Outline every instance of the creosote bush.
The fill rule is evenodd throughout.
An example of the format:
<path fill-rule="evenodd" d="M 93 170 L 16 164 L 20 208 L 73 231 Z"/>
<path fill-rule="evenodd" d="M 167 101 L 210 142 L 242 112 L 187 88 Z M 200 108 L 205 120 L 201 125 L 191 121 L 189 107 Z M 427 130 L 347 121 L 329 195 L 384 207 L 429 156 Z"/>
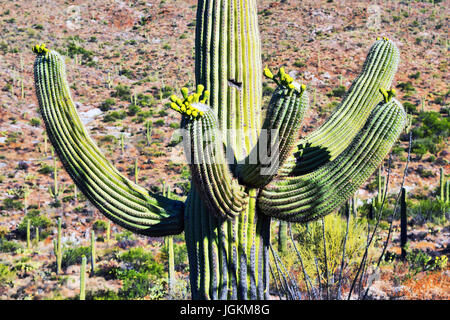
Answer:
<path fill-rule="evenodd" d="M 326 278 L 325 256 L 321 220 L 304 225 L 292 225 L 294 237 L 298 242 L 298 249 L 302 257 L 304 266 L 310 278 L 314 281 L 318 278 L 315 259 L 317 259 L 320 280 L 324 283 Z M 345 236 L 347 227 L 346 218 L 336 213 L 329 215 L 324 218 L 325 224 L 325 233 L 327 261 L 329 277 L 337 281 L 340 269 Z M 352 216 L 349 221 L 349 231 L 346 242 L 346 259 L 344 271 L 350 273 L 345 276 L 349 277 L 361 261 L 366 246 L 367 230 L 367 220 L 360 218 L 355 218 Z M 303 275 L 300 267 L 297 261 L 298 274 L 297 277 L 300 283 L 304 283 Z M 296 254 L 291 252 L 290 254 Z"/>

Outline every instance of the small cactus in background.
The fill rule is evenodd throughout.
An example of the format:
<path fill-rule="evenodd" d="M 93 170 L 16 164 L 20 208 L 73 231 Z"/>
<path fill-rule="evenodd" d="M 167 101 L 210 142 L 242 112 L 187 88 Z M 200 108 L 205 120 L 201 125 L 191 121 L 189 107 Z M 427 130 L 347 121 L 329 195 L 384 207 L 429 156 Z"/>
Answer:
<path fill-rule="evenodd" d="M 406 196 L 406 192 L 405 188 L 402 188 L 401 190 L 400 207 L 400 211 L 401 215 L 400 220 L 400 228 L 401 230 L 400 239 L 401 255 L 402 259 L 406 259 L 406 255 L 407 233 L 407 213 Z"/>
<path fill-rule="evenodd" d="M 438 198 L 441 203 L 448 204 L 449 202 L 449 179 L 446 179 L 444 171 L 444 168 L 441 167 L 440 170 L 440 175 L 439 192 L 439 196 Z"/>
<path fill-rule="evenodd" d="M 134 173 L 135 183 L 138 184 L 139 176 L 139 169 L 138 164 L 138 160 L 136 157 L 134 164 Z"/>
<path fill-rule="evenodd" d="M 48 189 L 51 196 L 54 200 L 55 204 L 59 202 L 59 198 L 63 193 L 65 189 L 65 185 L 58 186 L 58 170 L 56 157 L 55 157 L 53 149 L 52 150 L 52 157 L 54 161 L 54 172 L 53 176 L 54 182 L 53 186 Z"/>
<path fill-rule="evenodd" d="M 53 242 L 54 250 L 54 254 L 56 258 L 56 264 L 57 268 L 56 270 L 56 274 L 60 274 L 61 273 L 62 259 L 63 253 L 64 251 L 61 240 L 62 233 L 61 228 L 61 218 L 58 218 L 57 227 L 57 239 L 54 239 Z"/>
<path fill-rule="evenodd" d="M 111 238 L 111 221 L 109 220 L 107 221 L 106 236 L 106 241 L 109 245 Z"/>
<path fill-rule="evenodd" d="M 86 282 L 86 265 L 87 259 L 85 255 L 82 255 L 82 259 L 80 271 L 80 291 L 79 300 L 85 300 Z"/>
<path fill-rule="evenodd" d="M 96 259 L 96 244 L 95 246 L 96 240 L 95 231 L 93 230 L 91 230 L 91 243 L 90 241 L 91 249 L 91 260 L 90 258 L 91 264 L 91 275 L 92 277 L 95 273 Z"/>
<path fill-rule="evenodd" d="M 27 219 L 26 235 L 26 239 L 27 249 L 30 249 L 31 247 L 31 220 L 29 219 Z"/>
<path fill-rule="evenodd" d="M 175 279 L 175 272 L 174 253 L 174 249 L 173 236 L 168 236 L 166 237 L 165 238 L 165 244 L 168 255 L 168 281 L 169 293 L 173 292 L 174 285 Z M 170 190 L 170 186 L 167 186 L 167 190 L 165 187 L 165 181 L 163 184 L 163 196 L 168 196 L 166 197 L 170 199 L 171 195 Z"/>
<path fill-rule="evenodd" d="M 40 242 L 39 235 L 39 227 L 36 227 L 35 230 L 35 239 L 36 245 L 39 245 L 39 240 Z"/>
<path fill-rule="evenodd" d="M 270 225 L 272 219 L 301 223 L 316 220 L 334 211 L 349 199 L 380 165 L 398 138 L 406 122 L 406 115 L 391 86 L 399 61 L 399 52 L 394 43 L 386 38 L 378 39 L 370 49 L 361 73 L 353 83 L 343 100 L 321 126 L 307 136 L 299 137 L 302 120 L 310 102 L 305 85 L 296 81 L 281 68 L 275 74 L 262 66 L 256 0 L 199 0 L 196 24 L 195 61 L 196 91 L 190 95 L 187 88 L 181 88 L 182 98 L 171 96 L 171 108 L 181 114 L 181 128 L 186 132 L 183 141 L 192 176 L 191 188 L 185 203 L 147 190 L 126 178 L 109 162 L 89 136 L 78 115 L 70 94 L 63 59 L 57 52 L 38 45 L 32 49 L 37 55 L 34 68 L 36 93 L 48 134 L 66 170 L 82 192 L 103 214 L 126 229 L 149 236 L 167 236 L 184 232 L 188 253 L 192 299 L 269 299 L 269 265 Z M 275 83 L 277 87 L 267 107 L 266 118 L 262 118 L 262 75 Z M 322 67 L 318 53 L 318 69 Z"/>

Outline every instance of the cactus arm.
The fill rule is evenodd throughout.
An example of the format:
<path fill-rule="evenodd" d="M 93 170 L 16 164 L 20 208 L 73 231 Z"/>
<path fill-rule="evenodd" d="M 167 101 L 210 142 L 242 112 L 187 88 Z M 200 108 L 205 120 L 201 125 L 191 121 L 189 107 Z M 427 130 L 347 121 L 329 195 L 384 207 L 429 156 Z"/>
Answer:
<path fill-rule="evenodd" d="M 65 72 L 65 65 L 63 59 L 57 52 L 47 49 L 43 46 L 36 46 L 32 49 L 37 55 L 34 66 L 35 86 L 40 108 L 49 137 L 66 170 L 78 187 L 86 196 L 104 215 L 125 228 L 144 235 L 157 236 L 180 233 L 183 229 L 183 216 L 184 204 L 152 193 L 135 184 L 122 175 L 104 156 L 89 136 L 78 115 L 70 94 Z"/>
<path fill-rule="evenodd" d="M 193 181 L 195 185 L 199 188 L 201 198 L 218 217 L 236 216 L 244 209 L 247 203 L 247 195 L 244 189 L 233 176 L 226 160 L 224 149 L 222 142 L 222 137 L 218 129 L 216 117 L 213 111 L 209 106 L 205 104 L 209 95 L 208 91 L 204 91 L 204 87 L 199 85 L 196 93 L 189 96 L 186 88 L 182 88 L 183 100 L 174 96 L 170 97 L 172 101 L 171 108 L 183 115 L 182 128 L 185 134 L 183 139 L 184 143 L 186 157 L 190 167 Z"/>
<path fill-rule="evenodd" d="M 258 202 L 260 210 L 270 216 L 274 216 L 283 220 L 297 222 L 305 222 L 319 218 L 335 210 L 347 200 L 364 182 L 382 162 L 398 138 L 406 122 L 406 115 L 400 103 L 395 98 L 388 101 L 383 101 L 374 109 L 363 128 L 344 151 L 337 157 L 323 166 L 311 172 L 294 177 L 285 177 L 270 184 L 260 192 Z"/>
<path fill-rule="evenodd" d="M 308 97 L 305 85 L 294 82 L 293 78 L 288 75 L 284 72 L 284 68 L 280 68 L 279 73 L 275 76 L 271 73 L 269 69 L 265 67 L 264 75 L 274 81 L 278 85 L 269 103 L 267 112 L 257 144 L 245 161 L 245 164 L 239 166 L 238 173 L 241 182 L 245 185 L 258 188 L 267 184 L 277 175 L 278 169 L 290 154 L 294 144 L 298 141 L 300 129 L 305 112 L 308 106 Z"/>
<path fill-rule="evenodd" d="M 361 73 L 353 83 L 342 102 L 334 111 L 324 124 L 301 140 L 293 150 L 292 154 L 279 171 L 280 176 L 294 176 L 310 172 L 330 161 L 334 160 L 349 144 L 365 123 L 374 108 L 385 97 L 378 91 L 382 88 L 389 89 L 398 66 L 399 60 L 399 51 L 395 44 L 387 38 L 383 38 L 376 41 L 369 51 Z"/>

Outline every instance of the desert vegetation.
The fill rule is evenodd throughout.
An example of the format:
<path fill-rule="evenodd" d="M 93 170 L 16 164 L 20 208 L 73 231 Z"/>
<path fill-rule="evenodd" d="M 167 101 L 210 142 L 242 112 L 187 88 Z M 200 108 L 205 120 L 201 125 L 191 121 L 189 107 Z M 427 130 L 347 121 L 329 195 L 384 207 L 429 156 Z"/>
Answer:
<path fill-rule="evenodd" d="M 177 202 L 184 202 L 191 189 L 191 170 L 184 160 L 181 139 L 176 130 L 180 127 L 180 115 L 170 109 L 171 97 L 185 87 L 195 93 L 194 47 L 197 1 L 132 1 L 112 4 L 101 1 L 94 5 L 87 1 L 72 6 L 60 1 L 40 2 L 7 2 L 0 4 L 0 20 L 4 36 L 0 42 L 2 58 L 0 69 L 0 299 L 192 299 L 188 249 L 184 233 L 171 236 L 147 237 L 133 233 L 106 219 L 76 186 L 61 164 L 46 133 L 34 87 L 33 72 L 34 55 L 29 44 L 45 43 L 64 57 L 72 98 L 84 124 L 102 152 L 124 176 L 158 195 L 164 195 Z M 387 37 L 399 47 L 400 63 L 392 85 L 408 116 L 405 128 L 378 170 L 356 191 L 351 199 L 325 217 L 303 224 L 273 220 L 270 226 L 269 299 L 448 299 L 449 177 L 449 118 L 445 3 L 437 1 L 380 1 L 369 8 L 364 1 L 305 1 L 300 7 L 293 1 L 258 1 L 258 16 L 261 35 L 262 63 L 275 73 L 281 65 L 299 83 L 305 84 L 309 97 L 309 108 L 298 131 L 305 136 L 325 122 L 344 98 L 353 80 L 358 76 L 367 53 L 377 37 Z M 269 77 L 261 78 L 263 113 L 278 87 Z M 401 210 L 404 206 L 407 217 L 407 243 L 401 244 Z M 402 187 L 406 189 L 406 201 L 402 202 L 399 195 Z M 371 19 L 375 17 L 382 29 L 372 28 Z"/>

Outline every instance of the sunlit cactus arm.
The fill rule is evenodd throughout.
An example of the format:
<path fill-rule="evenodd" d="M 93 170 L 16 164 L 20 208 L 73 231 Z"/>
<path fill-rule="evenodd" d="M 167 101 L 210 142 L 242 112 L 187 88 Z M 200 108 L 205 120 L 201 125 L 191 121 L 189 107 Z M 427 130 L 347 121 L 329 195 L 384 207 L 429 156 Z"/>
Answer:
<path fill-rule="evenodd" d="M 183 139 L 187 161 L 190 167 L 193 181 L 200 193 L 200 196 L 214 214 L 221 218 L 239 215 L 245 208 L 248 202 L 247 195 L 244 189 L 233 176 L 230 170 L 226 157 L 221 133 L 218 129 L 217 120 L 213 110 L 206 103 L 209 96 L 208 91 L 204 91 L 204 87 L 199 85 L 196 93 L 189 95 L 186 88 L 182 88 L 183 100 L 174 95 L 170 98 L 172 99 L 171 108 L 182 114 L 183 118 L 181 128 L 185 130 Z"/>
<path fill-rule="evenodd" d="M 65 65 L 62 57 L 56 52 L 42 46 L 36 46 L 32 49 L 37 55 L 34 66 L 35 86 L 41 113 L 44 120 L 48 135 L 57 153 L 65 168 L 77 186 L 96 207 L 106 216 L 123 227 L 140 234 L 155 236 L 181 233 L 183 229 L 183 217 L 184 205 L 181 201 L 172 200 L 150 192 L 132 182 L 122 175 L 104 156 L 94 142 L 89 136 L 78 115 L 70 94 L 65 72 Z"/>
<path fill-rule="evenodd" d="M 278 85 L 269 103 L 266 117 L 261 130 L 257 144 L 250 153 L 244 163 L 239 166 L 238 175 L 241 182 L 245 185 L 253 187 L 261 187 L 267 184 L 276 176 L 281 165 L 290 154 L 293 147 L 298 140 L 303 117 L 308 106 L 308 97 L 305 85 L 294 81 L 294 79 L 284 72 L 284 68 L 280 68 L 279 74 L 275 75 L 266 67 L 264 70 L 264 74 L 267 78 L 271 79 Z"/>
<path fill-rule="evenodd" d="M 349 145 L 338 157 L 319 168 L 311 172 L 294 177 L 283 177 L 271 183 L 260 192 L 258 199 L 258 204 L 261 211 L 266 214 L 286 221 L 305 222 L 316 219 L 332 212 L 344 203 L 370 176 L 381 163 L 397 140 L 404 127 L 406 120 L 406 115 L 400 103 L 395 99 L 381 102 L 372 112 L 365 125 Z"/>
<path fill-rule="evenodd" d="M 399 51 L 395 44 L 385 37 L 376 41 L 369 51 L 361 73 L 351 86 L 341 104 L 335 109 L 330 117 L 318 128 L 310 134 L 300 140 L 289 158 L 279 172 L 280 175 L 294 176 L 312 171 L 329 161 L 334 160 L 349 144 L 365 123 L 375 106 L 384 98 L 379 92 L 380 87 L 389 90 L 399 62 Z"/>

